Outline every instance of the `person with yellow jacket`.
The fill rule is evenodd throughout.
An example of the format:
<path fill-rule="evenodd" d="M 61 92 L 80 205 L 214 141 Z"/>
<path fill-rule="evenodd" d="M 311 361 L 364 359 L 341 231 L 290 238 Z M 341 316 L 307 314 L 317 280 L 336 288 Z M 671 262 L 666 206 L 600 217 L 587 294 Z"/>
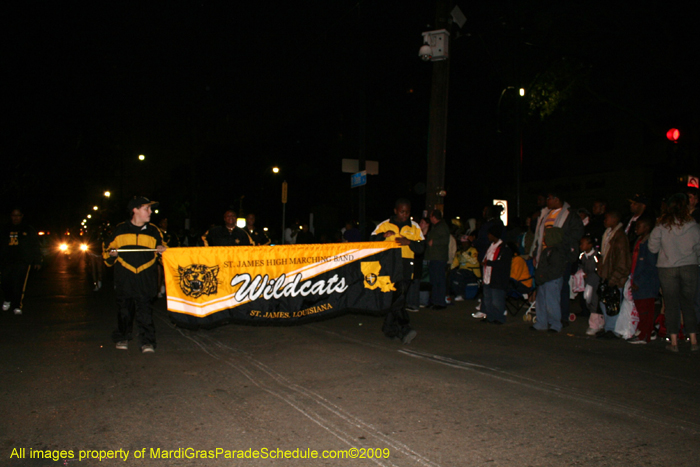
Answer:
<path fill-rule="evenodd" d="M 406 308 L 406 298 L 410 287 L 419 286 L 413 281 L 414 259 L 416 254 L 421 254 L 425 249 L 425 240 L 419 225 L 410 218 L 411 203 L 406 199 L 400 199 L 395 202 L 394 215 L 377 226 L 370 236 L 370 241 L 395 241 L 401 245 L 402 257 L 402 275 L 395 279 L 396 290 L 391 311 L 386 316 L 382 330 L 387 337 L 400 340 L 405 344 L 409 344 L 418 333 L 410 327 L 410 321 Z"/>
<path fill-rule="evenodd" d="M 153 353 L 156 346 L 155 330 L 151 305 L 157 294 L 157 255 L 165 251 L 161 231 L 153 224 L 149 223 L 153 207 L 159 204 L 144 197 L 134 197 L 128 204 L 130 220 L 117 225 L 107 241 L 103 256 L 108 267 L 114 267 L 115 292 L 118 309 L 118 326 L 112 336 L 117 349 L 128 350 L 128 341 L 132 339 L 132 329 L 135 318 L 138 328 L 142 353 Z"/>

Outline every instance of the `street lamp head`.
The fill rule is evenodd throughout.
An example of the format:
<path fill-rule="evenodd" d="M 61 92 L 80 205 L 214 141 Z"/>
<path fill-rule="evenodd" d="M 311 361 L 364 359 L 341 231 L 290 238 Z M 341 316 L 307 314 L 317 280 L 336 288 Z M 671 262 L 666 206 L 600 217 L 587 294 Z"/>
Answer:
<path fill-rule="evenodd" d="M 111 192 L 109 191 L 105 191 L 104 194 L 105 197 L 109 198 L 111 196 Z"/>
<path fill-rule="evenodd" d="M 92 210 L 93 209 L 95 211 L 96 211 L 100 208 L 97 206 L 93 206 Z"/>
<path fill-rule="evenodd" d="M 277 168 L 276 166 L 272 168 L 272 172 L 276 174 L 277 172 L 278 174 L 280 170 L 278 166 Z"/>
<path fill-rule="evenodd" d="M 525 94 L 525 90 L 524 88 L 520 88 L 519 90 L 519 94 L 522 98 Z"/>
<path fill-rule="evenodd" d="M 138 157 L 138 158 L 140 161 L 144 161 L 145 159 L 145 155 L 141 154 Z"/>

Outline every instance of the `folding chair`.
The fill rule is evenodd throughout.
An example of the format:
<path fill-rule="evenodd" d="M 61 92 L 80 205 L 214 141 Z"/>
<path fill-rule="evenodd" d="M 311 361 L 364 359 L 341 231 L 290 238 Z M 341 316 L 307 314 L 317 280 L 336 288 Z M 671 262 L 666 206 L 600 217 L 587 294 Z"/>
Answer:
<path fill-rule="evenodd" d="M 506 294 L 506 309 L 511 316 L 517 316 L 520 311 L 527 306 L 528 310 L 533 307 L 529 300 L 530 295 L 535 291 L 535 270 L 531 259 L 525 261 L 528 266 L 529 277 L 524 281 L 531 280 L 531 286 L 527 286 L 523 281 L 517 281 L 510 277 L 510 283 L 511 287 Z"/>

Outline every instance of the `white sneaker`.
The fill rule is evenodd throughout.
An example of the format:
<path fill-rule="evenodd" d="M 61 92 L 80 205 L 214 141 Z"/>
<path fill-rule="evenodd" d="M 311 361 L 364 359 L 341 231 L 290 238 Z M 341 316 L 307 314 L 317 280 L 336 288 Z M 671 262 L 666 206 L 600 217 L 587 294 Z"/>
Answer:
<path fill-rule="evenodd" d="M 11 302 L 7 301 L 5 301 L 4 303 L 3 301 L 2 309 L 3 311 L 7 311 L 9 310 L 11 306 Z"/>
<path fill-rule="evenodd" d="M 155 351 L 153 346 L 149 344 L 146 344 L 141 347 L 141 352 L 144 353 L 154 353 Z"/>
<path fill-rule="evenodd" d="M 116 343 L 116 349 L 124 350 L 128 350 L 128 341 L 120 341 Z"/>
<path fill-rule="evenodd" d="M 403 337 L 402 342 L 405 346 L 406 345 L 410 344 L 415 337 L 416 337 L 417 333 L 415 330 L 411 330 Z"/>
<path fill-rule="evenodd" d="M 454 301 L 463 301 L 465 300 L 463 296 L 459 295 L 454 298 Z"/>
<path fill-rule="evenodd" d="M 22 315 L 22 310 L 19 308 L 15 308 L 13 311 L 15 315 Z"/>
<path fill-rule="evenodd" d="M 479 312 L 472 313 L 472 315 L 471 316 L 476 319 L 485 319 L 487 315 L 486 314 L 479 311 Z"/>
<path fill-rule="evenodd" d="M 598 329 L 594 329 L 589 327 L 586 332 L 586 335 L 591 336 L 595 336 L 600 330 Z"/>

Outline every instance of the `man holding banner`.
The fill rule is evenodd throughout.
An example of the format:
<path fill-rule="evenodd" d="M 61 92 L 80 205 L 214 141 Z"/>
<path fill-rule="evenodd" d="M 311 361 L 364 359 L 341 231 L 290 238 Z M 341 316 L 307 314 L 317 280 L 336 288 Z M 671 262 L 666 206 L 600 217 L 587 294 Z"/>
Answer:
<path fill-rule="evenodd" d="M 419 225 L 410 219 L 411 203 L 406 199 L 400 199 L 395 202 L 394 216 L 380 223 L 372 233 L 370 239 L 374 241 L 394 241 L 401 245 L 403 273 L 397 275 L 395 285 L 396 289 L 391 311 L 386 316 L 382 330 L 387 337 L 401 340 L 405 344 L 409 344 L 415 337 L 417 332 L 410 327 L 410 321 L 406 308 L 406 298 L 409 288 L 413 285 L 414 255 L 423 253 L 425 249 L 425 240 Z"/>
<path fill-rule="evenodd" d="M 134 197 L 128 204 L 130 220 L 117 225 L 109 239 L 103 256 L 108 267 L 115 266 L 114 277 L 116 298 L 118 309 L 118 327 L 112 335 L 117 349 L 127 350 L 135 317 L 138 328 L 142 353 L 153 353 L 156 346 L 155 332 L 151 304 L 157 293 L 157 274 L 156 257 L 166 250 L 160 230 L 154 225 L 149 223 L 153 207 L 159 204 L 144 197 Z"/>

